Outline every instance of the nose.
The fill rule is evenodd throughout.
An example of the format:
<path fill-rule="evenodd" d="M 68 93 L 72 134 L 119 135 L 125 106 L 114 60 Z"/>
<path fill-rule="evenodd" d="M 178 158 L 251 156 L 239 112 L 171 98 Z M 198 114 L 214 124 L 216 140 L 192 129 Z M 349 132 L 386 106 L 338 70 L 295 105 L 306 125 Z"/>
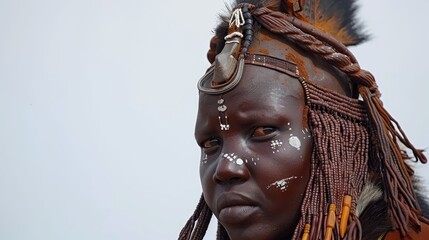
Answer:
<path fill-rule="evenodd" d="M 219 184 L 234 184 L 243 182 L 250 178 L 250 174 L 249 170 L 246 164 L 247 160 L 239 155 L 232 153 L 222 153 L 218 158 L 216 169 L 213 176 L 214 181 Z"/>

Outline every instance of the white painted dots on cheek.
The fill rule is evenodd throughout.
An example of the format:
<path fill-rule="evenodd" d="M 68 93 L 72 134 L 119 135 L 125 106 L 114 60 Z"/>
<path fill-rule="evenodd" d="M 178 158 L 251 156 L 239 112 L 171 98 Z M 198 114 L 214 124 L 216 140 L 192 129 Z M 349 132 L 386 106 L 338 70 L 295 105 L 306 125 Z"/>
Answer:
<path fill-rule="evenodd" d="M 255 158 L 253 156 L 250 160 L 246 159 L 245 160 L 246 165 L 248 163 L 249 163 L 256 166 L 257 165 L 257 161 L 259 161 L 259 158 Z"/>
<path fill-rule="evenodd" d="M 249 159 L 251 160 L 244 158 L 240 157 L 234 153 L 224 153 L 222 156 L 229 161 L 236 164 L 240 166 L 244 164 L 245 162 L 246 164 L 249 163 L 255 165 L 257 165 L 257 161 L 259 161 L 259 158 L 253 157 Z M 208 160 L 208 155 L 206 154 L 205 153 L 202 157 L 201 161 L 202 165 L 205 164 L 207 164 Z"/>
<path fill-rule="evenodd" d="M 311 139 L 311 134 L 308 128 L 305 128 L 301 130 L 302 134 L 303 141 L 307 141 Z M 302 155 L 300 157 L 302 160 Z"/>
<path fill-rule="evenodd" d="M 311 138 L 311 135 L 309 130 L 307 129 L 309 128 L 306 128 L 302 130 L 303 138 L 304 140 L 307 139 Z"/>
<path fill-rule="evenodd" d="M 272 150 L 273 150 L 273 153 L 280 152 L 280 149 L 283 144 L 284 143 L 280 140 L 272 140 L 270 145 Z"/>
<path fill-rule="evenodd" d="M 266 189 L 271 189 L 269 188 L 274 187 L 278 189 L 282 192 L 284 192 L 286 191 L 289 184 L 291 180 L 298 179 L 298 177 L 296 176 L 290 176 L 292 177 L 285 178 L 274 182 L 267 186 Z"/>
<path fill-rule="evenodd" d="M 292 133 L 290 133 L 289 136 L 288 143 L 289 145 L 297 150 L 301 150 L 301 141 L 300 137 L 295 135 Z M 277 139 L 270 141 L 270 146 L 274 154 L 280 152 L 280 150 L 286 150 L 286 148 L 281 146 L 283 146 L 283 141 L 278 139 Z M 308 129 L 306 128 L 302 130 L 303 136 L 302 134 L 302 139 L 304 140 L 310 138 L 311 136 Z M 290 121 L 287 125 L 288 129 L 288 131 L 292 131 L 293 130 L 291 126 Z"/>
<path fill-rule="evenodd" d="M 297 150 L 301 150 L 301 137 L 303 141 L 304 140 L 312 138 L 311 137 L 310 130 L 309 132 L 308 128 L 305 128 L 301 130 L 302 134 L 302 136 L 298 136 L 291 133 L 290 132 L 288 141 L 289 145 Z M 270 146 L 273 152 L 273 153 L 277 153 L 281 151 L 282 150 L 286 150 L 286 148 L 281 146 L 283 146 L 283 141 L 278 139 L 275 139 L 270 142 Z M 288 127 L 288 131 L 292 131 L 293 130 L 290 123 L 288 123 L 287 126 Z"/>
<path fill-rule="evenodd" d="M 288 141 L 290 145 L 298 150 L 300 150 L 301 144 L 301 142 L 299 138 L 291 133 Z M 292 129 L 290 125 L 290 123 L 288 123 L 288 128 L 289 126 L 288 130 L 291 131 L 292 131 Z"/>
<path fill-rule="evenodd" d="M 208 155 L 206 154 L 204 154 L 201 161 L 203 163 L 201 164 L 206 164 L 208 160 Z"/>
<path fill-rule="evenodd" d="M 247 159 L 242 160 L 244 159 L 240 157 L 239 157 L 234 153 L 226 153 L 222 156 L 229 161 L 234 163 L 238 165 L 243 165 L 245 161 L 246 163 L 247 161 Z"/>
<path fill-rule="evenodd" d="M 290 145 L 298 150 L 300 150 L 301 144 L 301 142 L 298 137 L 291 134 L 290 138 L 289 139 L 289 143 Z"/>

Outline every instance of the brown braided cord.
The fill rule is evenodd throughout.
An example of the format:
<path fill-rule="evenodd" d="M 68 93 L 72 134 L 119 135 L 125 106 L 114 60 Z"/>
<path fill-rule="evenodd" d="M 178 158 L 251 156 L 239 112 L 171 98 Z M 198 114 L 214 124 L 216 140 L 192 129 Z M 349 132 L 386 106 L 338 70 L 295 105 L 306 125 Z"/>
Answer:
<path fill-rule="evenodd" d="M 295 230 L 293 239 L 299 239 L 305 224 L 311 224 L 310 239 L 320 239 L 324 234 L 326 228 L 327 212 L 326 206 L 333 204 L 337 207 L 336 216 L 340 215 L 342 200 L 345 195 L 350 195 L 353 199 L 357 199 L 367 178 L 368 170 L 368 148 L 369 142 L 367 126 L 367 114 L 361 102 L 306 82 L 302 81 L 309 109 L 309 123 L 314 145 L 311 162 L 311 172 L 304 199 L 301 208 L 302 216 Z M 349 220 L 350 224 L 347 235 L 347 239 L 361 239 L 362 232 L 359 220 L 355 215 L 356 201 L 353 200 Z M 339 238 L 339 226 L 337 218 L 333 234 L 335 238 Z"/>
<path fill-rule="evenodd" d="M 191 235 L 196 222 L 202 210 L 204 202 L 203 197 L 202 195 L 193 214 L 189 219 L 181 231 L 179 235 L 179 240 L 189 240 Z"/>
<path fill-rule="evenodd" d="M 280 12 L 276 12 L 264 7 L 252 9 L 252 14 L 261 25 L 272 32 L 280 35 L 298 44 L 303 48 L 322 57 L 349 76 L 352 82 L 358 86 L 358 90 L 364 101 L 369 114 L 370 122 L 376 136 L 376 145 L 374 150 L 378 152 L 377 156 L 385 170 L 383 174 L 384 182 L 388 197 L 389 207 L 391 213 L 394 226 L 399 229 L 403 236 L 407 235 L 409 223 L 414 228 L 418 228 L 420 224 L 419 220 L 428 221 L 419 215 L 419 207 L 412 186 L 411 180 L 412 170 L 405 163 L 397 142 L 398 139 L 406 147 L 412 151 L 416 161 L 427 162 L 426 158 L 421 151 L 416 149 L 409 141 L 399 125 L 393 118 L 384 108 L 380 99 L 380 94 L 373 75 L 367 71 L 361 69 L 353 54 L 344 48 L 347 48 L 324 32 L 316 29 L 309 24 Z M 372 159 L 373 162 L 378 159 Z"/>
<path fill-rule="evenodd" d="M 181 231 L 179 235 L 179 240 L 202 240 L 206 232 L 212 216 L 212 213 L 205 201 L 203 195 L 202 195 L 193 214 L 187 222 Z"/>
<path fill-rule="evenodd" d="M 204 204 L 203 207 L 201 214 L 194 231 L 193 231 L 192 235 L 192 239 L 195 240 L 201 240 L 203 239 L 206 232 L 212 216 L 213 215 L 207 204 Z"/>
<path fill-rule="evenodd" d="M 288 16 L 281 12 L 276 12 L 263 7 L 252 10 L 252 13 L 256 20 L 267 29 L 272 32 L 283 36 L 297 43 L 302 47 L 314 53 L 319 55 L 351 77 L 356 78 L 355 83 L 368 87 L 375 93 L 377 93 L 377 86 L 373 76 L 368 72 L 361 69 L 354 56 L 347 50 L 345 46 L 341 47 L 343 45 L 327 34 L 315 28 L 311 25 L 296 18 Z M 302 27 L 307 26 L 305 29 L 311 31 L 312 35 L 306 33 L 298 27 Z M 328 41 L 323 43 L 320 39 Z"/>
<path fill-rule="evenodd" d="M 218 222 L 217 236 L 216 239 L 219 240 L 230 240 L 230 239 L 224 227 Z"/>

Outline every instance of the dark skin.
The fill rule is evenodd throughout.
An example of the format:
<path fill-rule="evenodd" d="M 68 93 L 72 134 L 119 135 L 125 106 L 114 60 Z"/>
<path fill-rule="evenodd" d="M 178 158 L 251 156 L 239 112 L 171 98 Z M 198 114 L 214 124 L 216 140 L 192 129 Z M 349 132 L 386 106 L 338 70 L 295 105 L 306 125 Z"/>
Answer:
<path fill-rule="evenodd" d="M 226 229 L 231 239 L 290 239 L 300 216 L 300 207 L 309 177 L 312 143 L 303 120 L 304 104 L 304 93 L 301 85 L 298 80 L 272 70 L 256 66 L 246 65 L 242 81 L 235 89 L 223 95 L 231 128 L 227 131 L 222 131 L 219 125 L 217 103 L 220 96 L 201 94 L 195 135 L 198 143 L 202 149 L 202 160 L 200 170 L 201 181 L 206 202 L 215 215 Z M 271 147 L 273 141 L 281 142 L 281 146 Z M 287 181 L 286 188 L 279 186 Z M 233 155 L 238 158 L 232 160 Z"/>
<path fill-rule="evenodd" d="M 246 64 L 240 84 L 232 90 L 222 95 L 208 95 L 200 92 L 199 107 L 196 126 L 195 137 L 202 150 L 200 174 L 204 197 L 207 204 L 221 224 L 225 227 L 231 240 L 261 239 L 291 239 L 300 217 L 300 208 L 309 178 L 312 147 L 312 141 L 306 132 L 304 91 L 299 80 L 282 73 L 267 68 Z M 302 54 L 303 52 L 292 45 L 285 47 L 284 43 L 261 32 L 257 36 L 251 49 L 251 53 L 273 54 L 277 57 L 284 56 L 293 56 L 294 63 L 299 59 L 301 66 L 310 66 L 313 74 L 317 74 L 313 80 L 323 86 L 342 94 L 349 93 L 347 86 L 337 80 L 335 71 L 314 65 L 319 60 Z M 221 130 L 219 122 L 218 100 L 222 97 L 227 108 L 228 123 L 232 126 L 228 131 Z"/>

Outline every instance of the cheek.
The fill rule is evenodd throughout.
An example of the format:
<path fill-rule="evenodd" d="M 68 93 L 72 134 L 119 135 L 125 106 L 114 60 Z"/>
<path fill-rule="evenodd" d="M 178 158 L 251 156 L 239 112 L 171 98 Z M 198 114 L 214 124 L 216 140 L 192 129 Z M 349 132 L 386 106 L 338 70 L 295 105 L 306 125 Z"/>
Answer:
<path fill-rule="evenodd" d="M 276 188 L 282 192 L 284 192 L 286 191 L 288 187 L 290 182 L 299 178 L 296 176 L 290 176 L 276 181 L 270 184 L 265 189 Z M 302 176 L 301 177 L 302 179 Z"/>
<path fill-rule="evenodd" d="M 209 185 L 213 175 L 214 168 L 213 159 L 202 151 L 201 153 L 200 160 L 199 173 L 200 177 L 200 181 L 204 191 Z"/>
<path fill-rule="evenodd" d="M 215 168 L 215 164 L 212 164 L 211 159 L 204 159 L 204 154 L 203 154 L 200 165 L 199 173 L 200 177 L 200 183 L 201 185 L 204 198 L 207 204 L 211 210 L 214 210 L 214 206 L 213 201 L 214 197 L 215 185 L 213 181 L 213 176 Z"/>
<path fill-rule="evenodd" d="M 277 138 L 270 141 L 269 146 L 270 149 L 273 154 L 280 154 L 286 151 L 290 154 L 290 158 L 294 156 L 298 153 L 302 153 L 307 151 L 309 143 L 311 146 L 311 136 L 309 130 L 306 128 L 298 130 L 299 129 L 295 130 L 291 127 L 289 127 L 287 132 L 281 136 Z"/>
<path fill-rule="evenodd" d="M 211 180 L 213 173 L 212 174 L 213 168 L 213 164 L 211 164 L 213 161 L 213 159 L 203 152 L 202 151 L 200 158 L 200 164 L 199 169 L 200 181 L 203 188 L 205 188 L 209 182 L 207 181 Z"/>
<path fill-rule="evenodd" d="M 201 156 L 200 160 L 201 159 L 200 165 L 201 167 L 206 164 L 207 164 L 208 159 L 208 155 L 204 153 L 203 154 L 202 152 Z"/>
<path fill-rule="evenodd" d="M 278 168 L 271 181 L 266 187 L 266 191 L 282 193 L 287 192 L 290 187 L 294 189 L 294 193 L 296 188 L 300 189 L 304 189 L 307 184 L 310 170 L 310 166 L 312 146 L 312 141 L 310 133 L 308 129 L 294 129 L 290 127 L 285 134 L 283 134 L 277 138 L 272 140 L 267 145 L 271 153 L 272 157 L 277 163 Z"/>
<path fill-rule="evenodd" d="M 290 140 L 288 141 L 290 146 L 294 147 L 295 149 L 300 150 L 301 148 L 301 143 L 300 139 L 296 136 L 292 136 L 288 139 Z"/>

